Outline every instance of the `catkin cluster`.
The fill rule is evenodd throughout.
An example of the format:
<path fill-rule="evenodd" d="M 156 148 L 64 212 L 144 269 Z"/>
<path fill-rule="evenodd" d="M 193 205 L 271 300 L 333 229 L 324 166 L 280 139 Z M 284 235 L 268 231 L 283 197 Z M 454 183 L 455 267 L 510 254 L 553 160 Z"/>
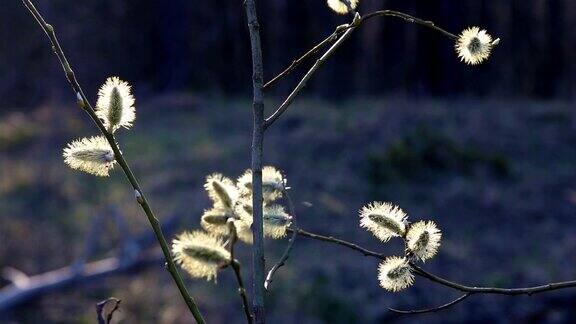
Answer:
<path fill-rule="evenodd" d="M 386 258 L 379 266 L 379 273 L 378 277 L 380 284 L 383 288 L 394 292 L 402 290 L 410 286 L 414 283 L 414 277 L 409 261 L 425 261 L 435 256 L 440 246 L 442 234 L 433 221 L 420 221 L 413 223 L 408 223 L 408 217 L 404 211 L 397 206 L 389 203 L 381 202 L 374 202 L 363 207 L 360 211 L 360 226 L 366 229 L 383 242 L 387 242 L 394 237 L 399 237 L 403 239 L 405 243 L 405 254 L 403 257 L 393 256 Z"/>
<path fill-rule="evenodd" d="M 229 238 L 232 234 L 244 243 L 251 244 L 253 240 L 252 236 L 251 227 L 253 221 L 252 206 L 252 172 L 248 170 L 235 181 L 221 174 L 215 173 L 207 176 L 204 187 L 212 203 L 211 208 L 205 210 L 201 217 L 200 226 L 206 231 L 186 232 L 178 236 L 173 242 L 172 248 L 176 261 L 193 277 L 210 279 L 216 279 L 217 270 L 223 265 L 222 258 L 215 255 L 223 256 L 224 244 L 223 239 Z M 287 229 L 291 225 L 292 218 L 276 200 L 281 199 L 286 188 L 286 180 L 280 171 L 271 166 L 265 166 L 262 171 L 264 236 L 275 239 L 285 237 Z M 204 249 L 204 253 L 199 253 L 198 249 Z"/>
<path fill-rule="evenodd" d="M 95 112 L 102 122 L 109 134 L 112 134 L 121 127 L 128 129 L 132 126 L 135 116 L 134 98 L 131 93 L 131 88 L 128 83 L 121 80 L 117 77 L 109 77 L 101 87 L 98 92 L 98 97 Z M 100 135 L 95 137 L 77 139 L 70 143 L 64 148 L 63 153 L 64 160 L 71 168 L 89 173 L 98 176 L 108 176 L 116 161 L 115 154 L 106 137 Z M 83 99 L 79 97 L 84 106 Z"/>

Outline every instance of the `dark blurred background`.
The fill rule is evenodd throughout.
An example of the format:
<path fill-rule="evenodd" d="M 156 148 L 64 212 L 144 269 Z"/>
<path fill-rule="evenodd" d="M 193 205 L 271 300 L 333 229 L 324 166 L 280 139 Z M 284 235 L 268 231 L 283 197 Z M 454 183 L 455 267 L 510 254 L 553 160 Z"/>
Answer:
<path fill-rule="evenodd" d="M 576 112 L 573 105 L 576 92 L 576 3 L 568 0 L 360 1 L 359 13 L 393 8 L 430 21 L 456 34 L 467 26 L 478 25 L 502 41 L 485 64 L 472 67 L 459 63 L 452 41 L 432 30 L 394 18 L 375 19 L 363 25 L 309 82 L 301 97 L 267 134 L 264 161 L 285 171 L 293 191 L 300 226 L 319 233 L 341 237 L 391 255 L 403 253 L 399 242 L 383 244 L 358 227 L 357 210 L 372 200 L 392 201 L 403 207 L 414 219 L 434 219 L 445 235 L 440 254 L 424 267 L 453 280 L 472 285 L 527 286 L 576 278 L 576 184 Z M 241 0 L 167 1 L 37 0 L 37 7 L 55 28 L 65 52 L 89 98 L 94 99 L 98 88 L 108 76 L 117 75 L 133 84 L 138 113 L 135 129 L 119 133 L 120 145 L 136 171 L 170 237 L 184 229 L 197 228 L 202 210 L 210 206 L 202 187 L 205 175 L 218 171 L 235 178 L 249 167 L 251 71 L 248 35 Z M 141 248 L 153 246 L 148 225 L 136 204 L 122 173 L 116 170 L 109 179 L 99 179 L 70 170 L 62 163 L 61 150 L 72 139 L 97 133 L 90 120 L 73 105 L 75 100 L 46 38 L 20 1 L 0 2 L 0 277 L 0 307 L 14 291 L 15 274 L 37 275 L 79 263 L 110 258 L 132 261 L 134 240 Z M 404 317 L 391 314 L 386 308 L 425 308 L 447 302 L 457 294 L 419 279 L 413 288 L 393 295 L 377 287 L 377 262 L 353 252 L 300 238 L 287 265 L 279 271 L 267 301 L 271 323 L 373 323 L 396 322 L 436 323 L 489 322 L 568 323 L 576 321 L 576 291 L 569 290 L 528 297 L 476 296 L 447 311 L 422 316 Z M 159 252 L 153 248 L 135 251 L 147 261 L 122 269 L 121 273 L 34 294 L 0 312 L 0 323 L 95 323 L 94 303 L 113 295 L 124 300 L 115 320 L 124 323 L 181 323 L 191 320 L 160 261 L 146 256 Z M 260 0 L 259 4 L 266 80 L 350 18 L 333 14 L 323 1 Z M 217 284 L 188 280 L 188 285 L 211 323 L 235 323 L 243 320 L 232 274 L 224 269 Z M 267 113 L 285 97 L 312 62 L 308 62 L 267 93 Z M 268 264 L 279 258 L 286 241 L 268 242 Z M 249 279 L 249 249 L 244 245 L 239 253 Z"/>

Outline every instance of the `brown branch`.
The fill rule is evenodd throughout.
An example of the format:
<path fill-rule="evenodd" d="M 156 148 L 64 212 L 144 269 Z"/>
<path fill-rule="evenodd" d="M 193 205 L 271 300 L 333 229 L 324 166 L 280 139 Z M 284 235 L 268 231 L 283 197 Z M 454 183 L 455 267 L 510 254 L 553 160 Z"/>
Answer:
<path fill-rule="evenodd" d="M 253 191 L 252 194 L 253 218 L 252 231 L 254 241 L 252 247 L 252 255 L 253 277 L 252 276 L 253 296 L 252 305 L 255 323 L 260 324 L 265 323 L 264 289 L 265 271 L 264 245 L 263 228 L 263 217 L 262 172 L 263 143 L 264 135 L 264 115 L 263 78 L 263 63 L 260 36 L 260 24 L 259 26 L 256 5 L 256 0 L 245 0 L 245 9 L 250 37 L 252 61 L 253 109 L 253 126 L 251 156 L 251 163 Z"/>
<path fill-rule="evenodd" d="M 529 295 L 563 289 L 576 287 L 576 280 L 551 283 L 537 286 L 520 288 L 507 288 L 489 287 L 469 286 L 460 284 L 438 276 L 426 271 L 412 262 L 409 263 L 413 269 L 415 274 L 443 286 L 466 293 L 477 294 L 490 294 L 513 295 Z M 290 231 L 297 231 L 299 235 L 313 239 L 332 243 L 347 247 L 368 256 L 383 260 L 387 256 L 364 248 L 356 244 L 329 236 L 325 236 L 305 231 L 301 229 L 290 229 Z"/>
<path fill-rule="evenodd" d="M 152 228 L 166 260 L 166 267 L 177 286 L 184 300 L 193 316 L 198 323 L 204 323 L 204 320 L 194 300 L 190 295 L 179 273 L 171 255 L 169 247 L 161 228 L 158 220 L 152 210 L 137 180 L 120 150 L 113 134 L 106 129 L 102 122 L 97 116 L 93 107 L 88 100 L 79 84 L 73 71 L 60 45 L 52 25 L 48 24 L 30 0 L 22 0 L 25 6 L 36 20 L 49 39 L 53 50 L 62 65 L 66 78 L 76 95 L 80 107 L 85 110 L 101 132 L 105 136 L 111 147 L 115 155 L 116 160 L 125 174 L 127 179 L 133 187 L 136 199 L 145 213 Z"/>
<path fill-rule="evenodd" d="M 3 287 L 0 291 L 0 314 L 40 296 L 58 291 L 75 286 L 88 284 L 116 274 L 128 273 L 135 271 L 141 271 L 152 265 L 158 266 L 162 266 L 163 255 L 154 251 L 143 251 L 155 243 L 155 238 L 153 233 L 146 231 L 135 239 L 137 251 L 132 258 L 127 258 L 122 254 L 117 256 L 88 263 L 87 260 L 83 261 L 81 271 L 78 271 L 77 261 L 75 261 L 69 266 L 30 277 L 26 276 L 26 280 L 21 280 L 17 283 Z M 173 215 L 163 222 L 163 227 L 167 232 L 172 232 L 176 224 L 180 218 L 179 215 Z M 87 240 L 91 240 L 87 236 Z"/>
<path fill-rule="evenodd" d="M 98 324 L 110 324 L 113 317 L 114 312 L 118 310 L 120 306 L 121 300 L 113 297 L 111 297 L 96 304 L 96 308 Z M 113 308 L 109 311 L 105 319 L 103 315 L 105 306 L 109 303 L 114 303 L 114 304 Z"/>
<path fill-rule="evenodd" d="M 350 24 L 338 26 L 334 32 L 299 58 L 293 61 L 291 65 L 267 83 L 263 88 L 266 89 L 287 75 L 305 60 L 317 52 L 321 49 L 337 39 L 338 40 L 313 66 L 306 74 L 287 98 L 265 122 L 265 130 L 281 116 L 294 100 L 298 94 L 304 87 L 306 83 L 316 71 L 333 53 L 345 40 L 350 32 L 360 26 L 365 22 L 375 18 L 388 16 L 402 19 L 410 23 L 418 24 L 430 28 L 439 32 L 453 40 L 457 39 L 457 36 L 437 26 L 431 21 L 423 20 L 405 13 L 391 10 L 380 10 L 368 14 L 362 17 L 356 15 Z M 341 34 L 343 35 L 338 39 Z"/>
<path fill-rule="evenodd" d="M 435 25 L 435 23 L 431 21 L 425 20 L 412 16 L 408 14 L 392 10 L 380 10 L 367 14 L 361 18 L 360 24 L 364 22 L 377 17 L 382 17 L 386 16 L 399 18 L 404 20 L 408 22 L 418 24 L 430 28 L 439 32 L 453 40 L 457 40 L 458 36 L 443 29 Z"/>
<path fill-rule="evenodd" d="M 285 263 L 288 259 L 292 250 L 298 234 L 298 231 L 293 231 L 291 236 L 284 252 L 280 259 L 271 269 L 268 273 L 264 285 L 265 289 L 267 289 L 272 281 L 274 275 L 279 268 L 285 265 Z M 292 217 L 292 226 L 297 227 L 297 218 L 295 213 L 294 208 L 293 202 L 288 192 L 289 191 L 284 190 L 284 195 L 286 199 L 288 206 L 289 212 Z"/>
<path fill-rule="evenodd" d="M 390 311 L 395 313 L 402 314 L 420 314 L 436 312 L 446 309 L 457 304 L 472 295 L 472 293 L 466 293 L 456 299 L 449 302 L 440 306 L 435 307 L 426 309 L 414 310 L 400 310 L 392 308 L 388 308 Z"/>
<path fill-rule="evenodd" d="M 488 287 L 468 286 L 457 283 L 443 278 L 428 272 L 413 263 L 409 263 L 414 270 L 416 274 L 438 284 L 463 292 L 474 293 L 492 294 L 511 295 L 530 295 L 538 293 L 547 292 L 556 290 L 576 287 L 576 280 L 560 282 L 550 283 L 542 285 L 522 288 L 508 288 Z"/>
<path fill-rule="evenodd" d="M 290 65 L 263 86 L 263 90 L 267 90 L 278 81 L 289 74 L 304 61 L 308 58 L 313 55 L 326 46 L 334 41 L 346 30 L 348 25 L 341 25 L 345 28 L 338 26 L 334 32 L 312 48 L 303 55 L 297 59 L 293 61 Z"/>
<path fill-rule="evenodd" d="M 30 276 L 28 281 L 23 285 L 9 285 L 0 289 L 0 313 L 5 312 L 34 298 L 46 294 L 51 293 L 75 286 L 82 285 L 86 285 L 110 276 L 135 271 L 141 271 L 152 265 L 161 267 L 163 258 L 162 254 L 150 251 L 141 254 L 136 258 L 127 263 L 120 257 L 112 257 L 88 263 L 84 265 L 82 272 L 78 272 L 73 266 L 69 266 L 37 275 Z"/>
<path fill-rule="evenodd" d="M 356 15 L 353 21 L 348 28 L 342 35 L 314 64 L 304 76 L 285 100 L 270 117 L 266 118 L 264 125 L 264 129 L 266 129 L 272 124 L 285 112 L 301 91 L 306 85 L 308 81 L 313 75 L 326 61 L 344 42 L 358 26 L 357 23 L 360 19 L 360 15 Z"/>
<path fill-rule="evenodd" d="M 238 292 L 241 298 L 244 312 L 246 317 L 247 323 L 252 324 L 253 322 L 253 316 L 250 311 L 250 306 L 245 288 L 241 274 L 241 266 L 239 262 L 235 259 L 234 255 L 234 247 L 237 241 L 237 232 L 232 219 L 230 219 L 227 221 L 230 234 L 229 240 L 230 264 L 235 274 L 236 279 L 238 284 Z"/>

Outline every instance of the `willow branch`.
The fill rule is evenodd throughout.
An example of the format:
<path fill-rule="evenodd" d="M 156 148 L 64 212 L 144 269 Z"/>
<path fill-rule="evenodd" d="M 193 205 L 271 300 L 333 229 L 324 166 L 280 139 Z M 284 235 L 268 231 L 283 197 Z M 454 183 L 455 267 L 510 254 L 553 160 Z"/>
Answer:
<path fill-rule="evenodd" d="M 229 241 L 230 263 L 235 275 L 237 281 L 238 287 L 238 292 L 241 298 L 244 312 L 246 317 L 247 323 L 252 324 L 253 322 L 253 317 L 250 311 L 250 306 L 247 295 L 243 280 L 241 274 L 241 266 L 239 262 L 235 259 L 234 248 L 237 241 L 237 234 L 236 229 L 234 225 L 234 222 L 231 218 L 228 222 L 228 226 L 230 234 Z"/>
<path fill-rule="evenodd" d="M 272 86 L 281 79 L 289 74 L 304 61 L 334 41 L 347 29 L 347 25 L 341 25 L 345 28 L 338 27 L 334 32 L 312 48 L 303 55 L 297 59 L 293 61 L 290 65 L 272 79 L 265 84 L 263 88 L 264 90 L 268 90 Z"/>
<path fill-rule="evenodd" d="M 320 50 L 334 41 L 344 32 L 352 26 L 350 25 L 341 25 L 336 28 L 334 32 L 309 50 L 303 55 L 294 61 L 280 73 L 264 85 L 264 90 L 267 90 L 281 79 L 289 74 L 304 61 L 316 53 Z M 372 12 L 362 17 L 358 22 L 358 26 L 369 20 L 378 17 L 382 17 L 386 16 L 399 18 L 405 20 L 406 22 L 418 24 L 435 30 L 450 38 L 455 40 L 459 37 L 435 25 L 435 23 L 427 20 L 423 20 L 405 13 L 391 10 L 381 10 L 379 11 Z"/>
<path fill-rule="evenodd" d="M 295 242 L 297 238 L 298 232 L 293 230 L 291 236 L 284 252 L 280 259 L 271 269 L 268 273 L 264 285 L 265 289 L 269 289 L 268 288 L 273 279 L 274 274 L 278 271 L 280 267 L 284 266 L 289 257 L 292 250 Z M 284 193 L 288 206 L 289 212 L 292 217 L 292 226 L 297 227 L 297 218 L 295 213 L 294 208 L 293 202 L 288 192 L 285 189 Z"/>
<path fill-rule="evenodd" d="M 472 295 L 472 293 L 465 293 L 456 299 L 449 302 L 440 306 L 435 307 L 426 309 L 414 310 L 400 310 L 392 308 L 388 308 L 390 311 L 395 313 L 402 314 L 420 314 L 437 312 L 448 308 L 457 304 Z"/>
<path fill-rule="evenodd" d="M 443 29 L 435 25 L 435 23 L 431 21 L 418 18 L 405 13 L 400 12 L 391 10 L 380 10 L 364 15 L 361 19 L 360 24 L 377 17 L 382 17 L 386 16 L 399 18 L 405 20 L 406 22 L 413 23 L 435 30 L 450 38 L 450 39 L 457 40 L 458 36 Z"/>
<path fill-rule="evenodd" d="M 576 280 L 550 283 L 542 285 L 522 288 L 508 288 L 488 287 L 468 286 L 457 283 L 438 276 L 424 270 L 418 266 L 410 262 L 411 267 L 414 269 L 416 274 L 438 284 L 463 292 L 489 294 L 512 295 L 530 295 L 538 293 L 547 292 L 556 290 L 576 287 Z"/>
<path fill-rule="evenodd" d="M 453 40 L 459 37 L 437 26 L 431 21 L 421 19 L 401 12 L 390 10 L 380 10 L 368 14 L 362 17 L 356 15 L 352 23 L 345 25 L 338 26 L 334 32 L 299 58 L 295 60 L 283 71 L 271 80 L 265 84 L 264 89 L 268 88 L 287 75 L 305 60 L 323 48 L 337 39 L 338 40 L 314 65 L 306 74 L 288 97 L 265 122 L 265 128 L 267 128 L 279 118 L 282 113 L 287 109 L 294 100 L 298 94 L 304 87 L 306 83 L 316 71 L 333 53 L 345 40 L 351 31 L 359 27 L 365 22 L 375 18 L 388 16 L 402 19 L 410 23 L 414 23 L 437 31 Z"/>
<path fill-rule="evenodd" d="M 112 297 L 97 303 L 96 306 L 97 318 L 98 324 L 110 324 L 112 320 L 114 312 L 115 313 L 119 308 L 122 300 Z M 113 308 L 109 311 L 105 319 L 103 314 L 104 310 L 105 306 L 109 303 L 114 303 L 114 304 Z"/>
<path fill-rule="evenodd" d="M 245 8 L 250 37 L 253 75 L 252 79 L 253 91 L 253 126 L 251 156 L 251 161 L 253 196 L 252 200 L 253 210 L 253 218 L 252 231 L 254 241 L 252 247 L 252 255 L 253 275 L 252 279 L 253 291 L 253 296 L 252 305 L 255 323 L 260 324 L 265 323 L 264 292 L 265 268 L 263 226 L 263 216 L 262 175 L 262 163 L 264 128 L 263 63 L 260 36 L 260 27 L 258 20 L 256 6 L 256 0 L 245 0 Z"/>
<path fill-rule="evenodd" d="M 348 28 L 332 46 L 319 58 L 304 76 L 282 104 L 280 105 L 272 115 L 265 120 L 264 128 L 266 129 L 280 117 L 287 109 L 306 85 L 308 81 L 314 74 L 334 53 L 345 41 L 357 27 L 357 23 L 360 19 L 360 15 L 356 15 L 352 23 L 345 28 Z"/>
<path fill-rule="evenodd" d="M 461 292 L 475 294 L 489 294 L 512 295 L 529 295 L 563 289 L 576 287 L 576 280 L 557 282 L 536 286 L 520 288 L 506 288 L 490 287 L 468 286 L 451 281 L 426 271 L 412 262 L 409 263 L 416 275 L 417 275 L 438 284 Z M 297 231 L 300 236 L 306 237 L 339 245 L 344 246 L 368 256 L 383 260 L 388 256 L 366 249 L 356 244 L 329 236 L 325 236 L 305 231 L 301 229 L 290 229 L 290 231 Z"/>
<path fill-rule="evenodd" d="M 89 102 L 77 80 L 75 75 L 61 47 L 57 38 L 53 27 L 47 23 L 39 12 L 30 0 L 22 0 L 24 4 L 49 38 L 53 50 L 60 62 L 65 73 L 68 82 L 76 94 L 79 106 L 87 113 L 98 128 L 108 141 L 115 155 L 116 160 L 120 166 L 135 192 L 135 198 L 145 213 L 149 221 L 166 260 L 166 267 L 177 286 L 184 300 L 196 321 L 200 324 L 205 322 L 194 300 L 188 292 L 172 258 L 168 244 L 163 234 L 159 221 L 155 216 L 136 178 L 120 150 L 113 134 L 107 131 L 101 120 L 97 116 L 93 107 Z"/>

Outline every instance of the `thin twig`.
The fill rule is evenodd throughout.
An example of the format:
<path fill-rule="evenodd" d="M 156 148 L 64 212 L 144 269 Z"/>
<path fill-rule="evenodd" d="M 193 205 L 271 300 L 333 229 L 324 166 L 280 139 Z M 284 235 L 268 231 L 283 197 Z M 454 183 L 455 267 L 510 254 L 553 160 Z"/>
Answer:
<path fill-rule="evenodd" d="M 369 256 L 384 260 L 387 256 L 383 254 L 368 250 L 356 244 L 343 240 L 335 238 L 331 236 L 325 236 L 313 233 L 303 230 L 299 228 L 295 229 L 289 228 L 288 231 L 292 232 L 297 231 L 299 235 L 310 238 L 322 241 L 333 243 L 344 246 L 357 251 L 361 253 L 365 256 Z"/>
<path fill-rule="evenodd" d="M 112 297 L 100 302 L 96 303 L 96 308 L 98 324 L 110 324 L 112 320 L 114 312 L 115 312 L 119 309 L 121 302 L 121 300 L 117 298 L 113 297 Z M 105 319 L 103 315 L 105 306 L 109 303 L 110 303 L 113 302 L 114 304 L 113 308 L 107 314 Z"/>
<path fill-rule="evenodd" d="M 309 57 L 313 55 L 323 48 L 337 39 L 345 30 L 342 28 L 337 28 L 334 32 L 312 48 L 303 55 L 297 59 L 293 61 L 290 65 L 272 79 L 265 84 L 263 88 L 265 90 L 267 90 L 278 81 L 289 74 L 304 61 Z M 347 26 L 348 25 L 342 25 Z"/>
<path fill-rule="evenodd" d="M 350 23 L 351 27 L 347 30 L 342 35 L 314 64 L 304 76 L 298 84 L 290 94 L 280 106 L 276 110 L 270 117 L 266 118 L 264 125 L 264 129 L 266 129 L 279 118 L 295 99 L 297 96 L 306 85 L 307 82 L 312 76 L 326 61 L 344 42 L 351 34 L 355 30 L 357 26 L 357 22 L 360 20 L 360 16 L 356 14 L 355 18 L 351 24 Z"/>
<path fill-rule="evenodd" d="M 230 235 L 229 240 L 230 262 L 231 267 L 234 271 L 235 275 L 238 285 L 238 292 L 241 298 L 244 312 L 246 317 L 247 323 L 252 324 L 253 322 L 253 317 L 250 311 L 250 306 L 245 288 L 241 274 L 241 266 L 239 262 L 235 259 L 234 252 L 234 247 L 237 241 L 237 234 L 233 219 L 229 219 L 227 224 L 229 229 Z"/>
<path fill-rule="evenodd" d="M 456 299 L 449 302 L 440 306 L 435 307 L 426 309 L 412 310 L 401 310 L 392 308 L 388 308 L 390 311 L 395 313 L 402 314 L 420 314 L 436 312 L 443 310 L 455 305 L 464 300 L 468 297 L 472 295 L 472 293 L 465 293 Z"/>
<path fill-rule="evenodd" d="M 338 40 L 314 65 L 306 74 L 287 98 L 265 122 L 265 130 L 281 116 L 294 100 L 298 94 L 304 87 L 309 79 L 324 62 L 340 45 L 347 38 L 347 34 L 360 26 L 365 22 L 373 18 L 386 16 L 399 18 L 411 23 L 418 24 L 430 28 L 439 32 L 453 40 L 459 37 L 437 26 L 431 21 L 423 20 L 405 13 L 391 10 L 380 10 L 368 14 L 362 17 L 357 15 L 351 23 L 347 25 L 338 26 L 333 33 L 315 46 L 298 59 L 293 61 L 291 65 L 267 83 L 264 87 L 266 89 L 287 75 L 306 59 L 314 54 L 327 45 L 337 39 L 340 34 L 344 33 Z"/>
<path fill-rule="evenodd" d="M 137 201 L 145 213 L 150 223 L 165 257 L 166 261 L 166 266 L 177 286 L 182 296 L 193 316 L 198 323 L 205 323 L 203 318 L 194 300 L 188 292 L 173 260 L 166 240 L 164 236 L 158 220 L 155 216 L 136 178 L 125 159 L 116 142 L 114 135 L 107 130 L 100 119 L 97 116 L 93 107 L 88 100 L 79 84 L 73 71 L 59 43 L 53 28 L 50 24 L 48 24 L 30 0 L 22 0 L 27 9 L 28 9 L 50 40 L 54 52 L 58 58 L 64 70 L 67 80 L 76 94 L 80 107 L 84 109 L 102 133 L 106 138 L 114 152 L 116 160 L 120 166 L 134 190 Z"/>
<path fill-rule="evenodd" d="M 255 0 L 245 0 L 245 8 L 250 37 L 252 60 L 253 82 L 253 128 L 251 154 L 252 186 L 252 194 L 253 218 L 252 231 L 253 235 L 252 256 L 253 275 L 252 279 L 253 291 L 253 296 L 252 305 L 255 324 L 265 324 L 264 289 L 265 269 L 263 226 L 263 209 L 262 205 L 263 201 L 262 190 L 262 162 L 264 130 L 263 63 L 260 36 L 260 27 L 258 20 Z"/>
<path fill-rule="evenodd" d="M 551 283 L 537 286 L 520 288 L 506 288 L 490 287 L 468 286 L 457 283 L 438 276 L 426 271 L 412 262 L 409 263 L 413 269 L 415 274 L 443 286 L 466 293 L 498 294 L 505 295 L 529 295 L 556 290 L 576 287 L 576 280 Z M 364 248 L 356 244 L 329 236 L 325 236 L 305 231 L 301 229 L 290 229 L 290 231 L 297 231 L 299 235 L 313 239 L 332 243 L 344 246 L 359 252 L 366 256 L 370 256 L 379 259 L 384 260 L 387 256 Z"/>
<path fill-rule="evenodd" d="M 435 25 L 435 23 L 431 21 L 425 20 L 412 16 L 408 14 L 392 10 L 380 10 L 364 15 L 361 19 L 360 24 L 373 18 L 387 16 L 400 18 L 410 23 L 415 23 L 435 30 L 439 32 L 453 40 L 457 40 L 458 36 L 443 29 Z"/>
<path fill-rule="evenodd" d="M 298 231 L 292 231 L 292 234 L 289 240 L 289 242 L 282 256 L 278 262 L 271 268 L 267 275 L 264 285 L 265 289 L 267 289 L 272 281 L 274 275 L 279 268 L 285 265 L 285 263 L 288 259 L 292 250 L 298 235 Z M 292 218 L 292 226 L 297 228 L 297 218 L 295 213 L 294 208 L 293 202 L 288 192 L 285 189 L 284 193 L 288 206 L 289 212 Z"/>
<path fill-rule="evenodd" d="M 510 295 L 528 295 L 562 289 L 576 287 L 576 280 L 560 282 L 550 283 L 542 285 L 522 288 L 508 288 L 488 287 L 468 286 L 457 283 L 443 278 L 426 271 L 413 263 L 409 263 L 414 270 L 416 274 L 438 284 L 463 292 L 476 293 Z"/>

